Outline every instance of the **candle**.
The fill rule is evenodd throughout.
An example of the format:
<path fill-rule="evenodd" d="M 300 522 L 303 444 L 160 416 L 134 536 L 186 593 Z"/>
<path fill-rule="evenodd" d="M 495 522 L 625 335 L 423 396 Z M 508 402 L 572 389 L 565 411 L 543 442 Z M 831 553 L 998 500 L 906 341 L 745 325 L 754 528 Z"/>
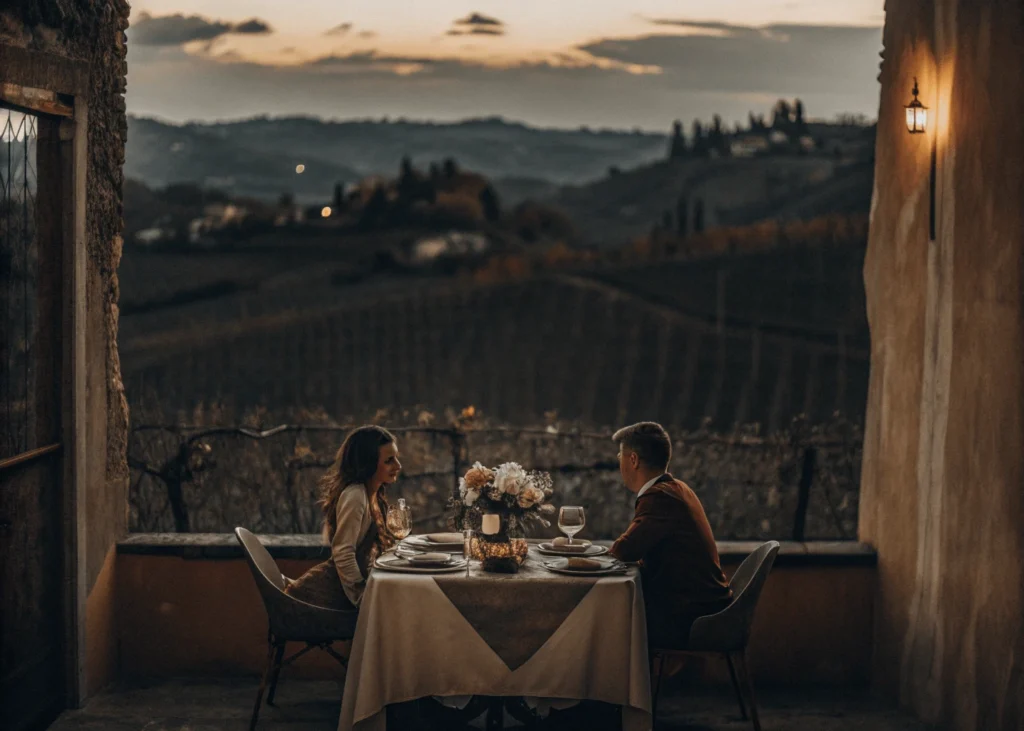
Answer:
<path fill-rule="evenodd" d="M 482 533 L 486 535 L 496 535 L 500 529 L 500 516 L 497 514 L 486 514 L 482 516 Z"/>

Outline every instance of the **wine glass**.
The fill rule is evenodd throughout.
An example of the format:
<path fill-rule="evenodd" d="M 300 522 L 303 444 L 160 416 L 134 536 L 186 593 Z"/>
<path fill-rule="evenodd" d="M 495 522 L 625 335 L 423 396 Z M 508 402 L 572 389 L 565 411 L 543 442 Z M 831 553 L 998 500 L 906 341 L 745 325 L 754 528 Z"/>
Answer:
<path fill-rule="evenodd" d="M 470 561 L 472 554 L 472 549 L 473 529 L 466 528 L 463 532 L 464 543 L 463 546 L 464 559 L 466 563 L 466 575 L 469 576 L 470 568 Z"/>
<path fill-rule="evenodd" d="M 389 506 L 388 512 L 386 518 L 386 522 L 388 529 L 397 539 L 402 540 L 410 534 L 411 530 L 411 521 L 410 510 L 404 498 L 400 498 L 397 505 Z"/>
<path fill-rule="evenodd" d="M 559 511 L 558 522 L 559 529 L 568 536 L 568 543 L 572 544 L 574 535 L 580 532 L 585 527 L 585 516 L 583 507 L 579 506 L 562 506 Z"/>

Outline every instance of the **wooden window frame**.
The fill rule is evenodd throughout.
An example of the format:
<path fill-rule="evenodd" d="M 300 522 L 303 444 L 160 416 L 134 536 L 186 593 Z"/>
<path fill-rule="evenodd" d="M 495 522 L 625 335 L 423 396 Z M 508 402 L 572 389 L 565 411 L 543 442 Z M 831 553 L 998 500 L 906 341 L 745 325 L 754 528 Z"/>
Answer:
<path fill-rule="evenodd" d="M 22 464 L 58 450 L 63 450 L 62 518 L 64 547 L 64 648 L 66 703 L 68 708 L 81 708 L 86 694 L 85 662 L 86 538 L 85 522 L 86 410 L 85 365 L 86 325 L 86 195 L 89 69 L 86 63 L 0 44 L 0 106 L 42 117 L 57 130 L 57 152 L 44 163 L 50 167 L 47 174 L 59 176 L 70 184 L 60 186 L 61 246 L 63 261 L 62 318 L 63 375 L 61 444 L 44 446 L 4 461 Z"/>

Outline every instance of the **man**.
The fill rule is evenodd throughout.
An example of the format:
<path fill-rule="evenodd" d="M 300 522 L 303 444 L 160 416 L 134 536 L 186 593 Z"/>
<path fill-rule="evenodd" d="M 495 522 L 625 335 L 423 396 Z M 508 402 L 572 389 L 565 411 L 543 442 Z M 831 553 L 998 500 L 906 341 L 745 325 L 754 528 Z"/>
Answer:
<path fill-rule="evenodd" d="M 716 543 L 702 505 L 693 490 L 666 472 L 671 456 L 671 441 L 664 428 L 654 422 L 641 422 L 619 430 L 612 437 L 619 447 L 618 456 L 621 474 L 627 489 L 636 494 L 634 518 L 625 532 L 612 544 L 611 553 L 622 561 L 639 562 L 647 611 L 648 636 L 651 647 L 684 650 L 693 620 L 700 616 L 717 612 L 729 604 L 731 593 L 720 564 Z"/>

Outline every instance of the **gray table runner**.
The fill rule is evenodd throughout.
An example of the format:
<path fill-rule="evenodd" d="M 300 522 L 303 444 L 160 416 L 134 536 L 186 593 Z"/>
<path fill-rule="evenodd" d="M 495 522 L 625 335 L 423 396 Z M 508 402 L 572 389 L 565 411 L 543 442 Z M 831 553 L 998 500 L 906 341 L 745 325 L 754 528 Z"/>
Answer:
<path fill-rule="evenodd" d="M 433 575 L 435 582 L 459 612 L 509 668 L 514 671 L 531 658 L 546 642 L 590 591 L 600 577 L 570 576 L 549 572 L 540 563 L 542 557 L 532 550 L 517 574 L 498 574 L 486 572 L 474 563 L 468 578 L 464 573 Z"/>

